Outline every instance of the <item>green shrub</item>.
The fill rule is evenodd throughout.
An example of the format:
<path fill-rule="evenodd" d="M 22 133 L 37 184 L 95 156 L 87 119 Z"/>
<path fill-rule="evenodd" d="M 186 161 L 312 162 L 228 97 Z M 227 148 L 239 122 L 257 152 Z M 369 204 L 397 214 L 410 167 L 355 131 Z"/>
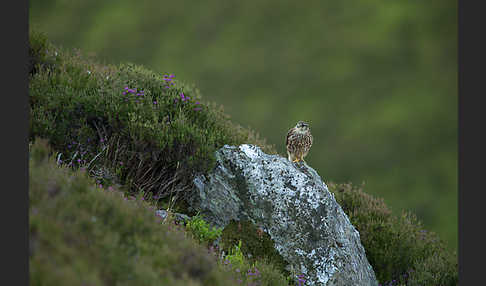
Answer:
<path fill-rule="evenodd" d="M 45 34 L 41 33 L 37 31 L 30 31 L 30 34 L 28 46 L 28 70 L 30 75 L 35 74 L 39 69 L 43 69 L 48 70 L 53 68 L 60 60 L 57 53 L 56 49 L 48 40 Z"/>
<path fill-rule="evenodd" d="M 208 245 L 221 236 L 222 228 L 212 227 L 199 215 L 195 215 L 186 224 L 186 228 L 192 235 L 196 239 L 201 243 L 205 243 Z"/>
<path fill-rule="evenodd" d="M 241 239 L 236 246 L 235 244 L 234 246 L 230 248 L 228 253 L 225 257 L 225 262 L 226 260 L 229 264 L 230 263 L 236 267 L 241 268 L 245 262 L 245 258 L 241 250 Z"/>
<path fill-rule="evenodd" d="M 372 266 L 379 281 L 385 285 L 399 283 L 410 285 L 457 285 L 458 278 L 457 255 L 448 251 L 443 243 L 435 233 L 427 232 L 415 216 L 410 213 L 405 213 L 398 217 L 392 214 L 382 199 L 375 198 L 350 184 L 342 184 L 328 183 L 329 190 L 334 193 L 336 199 L 360 234 L 361 242 L 365 249 L 367 258 Z"/>
<path fill-rule="evenodd" d="M 58 167 L 54 157 L 48 158 L 39 155 L 48 153 L 44 143 L 37 139 L 32 147 L 31 154 L 38 154 L 30 158 L 29 179 L 29 267 L 31 285 L 231 285 L 234 275 L 220 266 L 216 258 L 208 254 L 207 250 L 186 237 L 183 232 L 160 222 L 154 214 L 154 210 L 141 200 L 126 200 L 122 193 L 115 190 L 109 191 L 95 186 L 93 180 L 80 170 L 73 171 L 64 167 Z"/>
<path fill-rule="evenodd" d="M 261 260 L 253 262 L 246 257 L 241 250 L 242 244 L 241 239 L 237 245 L 231 246 L 227 255 L 225 255 L 222 261 L 222 266 L 235 274 L 235 282 L 239 285 L 245 285 L 249 286 L 258 285 L 272 285 L 276 286 L 289 285 L 293 285 L 293 281 L 285 277 L 283 273 L 278 270 L 273 264 L 265 260 Z"/>
<path fill-rule="evenodd" d="M 258 261 L 265 261 L 270 264 L 271 264 L 282 273 L 286 275 L 290 274 L 285 269 L 287 265 L 285 261 L 277 251 L 274 246 L 274 242 L 271 238 L 269 234 L 260 230 L 249 221 L 231 221 L 223 230 L 221 237 L 221 242 L 223 249 L 227 252 L 233 251 L 232 247 L 239 245 L 238 248 L 251 263 L 255 263 Z"/>
<path fill-rule="evenodd" d="M 197 89 L 180 81 L 173 75 L 160 75 L 134 64 L 102 65 L 78 52 L 70 52 L 54 48 L 42 35 L 31 32 L 30 36 L 31 56 L 36 63 L 42 63 L 49 59 L 55 59 L 55 65 L 36 64 L 36 72 L 31 74 L 29 83 L 30 113 L 30 140 L 37 136 L 48 139 L 53 149 L 60 154 L 62 162 L 74 168 L 86 165 L 90 174 L 102 172 L 116 177 L 116 182 L 127 186 L 129 191 L 135 193 L 142 192 L 149 193 L 162 200 L 170 195 L 179 199 L 186 197 L 194 174 L 209 171 L 215 164 L 214 152 L 225 144 L 235 145 L 243 143 L 251 143 L 259 145 L 268 152 L 275 152 L 274 147 L 266 144 L 252 131 L 232 123 L 224 113 L 213 105 L 203 102 Z"/>

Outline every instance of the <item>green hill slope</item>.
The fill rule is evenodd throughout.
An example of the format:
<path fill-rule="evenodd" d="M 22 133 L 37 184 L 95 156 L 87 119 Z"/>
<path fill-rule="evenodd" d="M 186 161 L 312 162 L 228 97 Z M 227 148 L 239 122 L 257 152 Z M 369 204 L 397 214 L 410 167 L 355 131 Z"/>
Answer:
<path fill-rule="evenodd" d="M 30 0 L 30 23 L 47 32 L 53 43 L 94 53 L 110 64 L 128 61 L 143 65 L 159 73 L 169 72 L 196 84 L 208 100 L 222 104 L 235 121 L 264 135 L 280 154 L 284 154 L 285 132 L 299 120 L 309 121 L 316 140 L 307 160 L 327 181 L 352 182 L 360 185 L 365 180 L 369 192 L 382 198 L 396 211 L 413 210 L 427 227 L 441 234 L 452 250 L 457 248 L 457 2 L 450 0 L 418 1 L 307 1 L 304 5 L 294 1 L 249 1 L 239 2 L 203 1 L 136 2 L 123 0 L 115 2 L 95 1 L 70 2 L 55 0 Z"/>
<path fill-rule="evenodd" d="M 125 207 L 123 198 L 107 193 L 93 192 L 95 183 L 99 188 L 120 190 L 126 196 L 135 196 L 149 202 L 149 206 L 187 212 L 185 199 L 192 189 L 192 179 L 195 173 L 204 173 L 214 165 L 214 151 L 226 144 L 234 145 L 248 143 L 259 145 L 268 153 L 276 152 L 274 147 L 267 144 L 252 131 L 234 123 L 216 106 L 204 102 L 195 87 L 184 83 L 172 74 L 157 74 L 142 66 L 130 64 L 105 65 L 84 56 L 78 51 L 67 51 L 54 46 L 41 34 L 32 31 L 30 38 L 29 98 L 30 106 L 30 142 L 38 142 L 39 137 L 47 139 L 52 149 L 50 163 L 44 163 L 47 151 L 32 151 L 31 172 L 29 192 L 30 260 L 34 285 L 74 285 L 80 276 L 96 285 L 143 285 L 165 280 L 178 285 L 225 285 L 228 277 L 216 262 L 207 262 L 211 267 L 202 266 L 208 258 L 201 253 L 204 249 L 188 241 L 179 242 L 180 236 L 168 237 L 163 244 L 157 237 L 165 228 L 154 224 L 153 211 L 143 210 L 139 207 Z M 381 200 L 348 185 L 329 183 L 330 188 L 360 234 L 363 246 L 379 280 L 392 285 L 457 285 L 457 254 L 446 249 L 442 240 L 434 233 L 425 231 L 412 214 L 398 215 L 392 213 Z M 262 285 L 281 285 L 290 274 L 262 259 L 246 259 L 253 232 L 243 240 L 241 249 L 245 256 L 236 250 L 232 252 L 234 262 L 241 261 L 240 272 L 232 272 L 230 276 L 250 283 L 246 274 L 258 265 Z M 172 255 L 162 251 L 161 255 L 170 260 L 157 256 L 157 250 L 162 245 L 177 252 Z M 188 254 L 183 251 L 186 247 L 195 252 L 194 263 L 183 259 Z M 224 235 L 234 240 L 242 239 L 243 235 L 226 230 Z M 253 253 L 252 257 L 270 257 L 270 253 Z M 222 247 L 226 253 L 235 246 L 230 244 Z M 143 261 L 141 268 L 133 261 L 134 257 Z M 103 224 L 90 224 L 99 219 L 103 220 Z M 64 265 L 61 272 L 56 270 L 59 264 Z M 70 177 L 68 169 L 77 173 Z M 178 273 L 178 265 L 184 268 Z"/>

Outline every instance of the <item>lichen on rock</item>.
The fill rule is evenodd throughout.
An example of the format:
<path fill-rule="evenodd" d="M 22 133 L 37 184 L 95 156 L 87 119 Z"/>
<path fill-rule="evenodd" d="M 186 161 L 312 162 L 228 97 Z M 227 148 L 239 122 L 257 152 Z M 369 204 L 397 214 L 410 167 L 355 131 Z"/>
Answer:
<path fill-rule="evenodd" d="M 225 227 L 232 221 L 249 221 L 270 236 L 276 251 L 292 268 L 306 277 L 306 285 L 378 285 L 374 272 L 366 257 L 364 249 L 360 241 L 359 234 L 315 170 L 303 163 L 293 163 L 282 157 L 263 153 L 257 146 L 245 144 L 238 147 L 226 145 L 216 152 L 217 165 L 213 171 L 206 176 L 200 175 L 195 178 L 195 194 L 189 201 L 190 206 L 200 211 L 211 224 L 220 227 Z"/>

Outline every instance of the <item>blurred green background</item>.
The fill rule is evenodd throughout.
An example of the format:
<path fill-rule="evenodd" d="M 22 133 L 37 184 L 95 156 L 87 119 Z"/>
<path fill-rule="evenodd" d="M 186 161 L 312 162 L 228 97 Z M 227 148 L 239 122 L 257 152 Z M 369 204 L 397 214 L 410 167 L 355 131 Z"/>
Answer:
<path fill-rule="evenodd" d="M 84 53 L 93 53 L 104 63 L 134 62 L 161 73 L 174 73 L 177 79 L 197 85 L 207 101 L 222 104 L 233 121 L 255 130 L 277 147 L 280 154 L 285 155 L 285 134 L 299 120 L 309 121 L 314 137 L 314 145 L 306 159 L 309 165 L 316 169 L 325 181 L 365 183 L 365 191 L 383 198 L 395 213 L 410 209 L 423 221 L 426 228 L 436 232 L 447 242 L 451 250 L 457 250 L 457 138 L 457 2 L 452 0 L 363 1 L 186 1 L 100 1 L 86 0 L 80 1 L 30 0 L 30 27 L 46 33 L 51 41 L 65 48 L 79 48 Z"/>

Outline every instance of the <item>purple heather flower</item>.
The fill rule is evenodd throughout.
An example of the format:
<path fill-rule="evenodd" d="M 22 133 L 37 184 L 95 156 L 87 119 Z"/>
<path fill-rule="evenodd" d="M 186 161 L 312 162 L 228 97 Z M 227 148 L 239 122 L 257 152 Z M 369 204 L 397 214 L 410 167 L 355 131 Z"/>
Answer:
<path fill-rule="evenodd" d="M 197 107 L 199 108 L 195 108 L 192 110 L 196 111 L 199 111 L 203 109 L 201 108 Z"/>
<path fill-rule="evenodd" d="M 153 101 L 153 104 L 156 105 L 157 103 L 157 101 Z"/>
<path fill-rule="evenodd" d="M 124 92 L 122 92 L 123 95 L 127 95 L 126 94 L 125 90 Z"/>
<path fill-rule="evenodd" d="M 125 86 L 124 89 L 127 90 L 129 89 L 128 86 Z"/>

